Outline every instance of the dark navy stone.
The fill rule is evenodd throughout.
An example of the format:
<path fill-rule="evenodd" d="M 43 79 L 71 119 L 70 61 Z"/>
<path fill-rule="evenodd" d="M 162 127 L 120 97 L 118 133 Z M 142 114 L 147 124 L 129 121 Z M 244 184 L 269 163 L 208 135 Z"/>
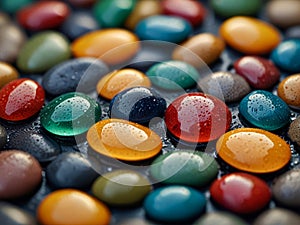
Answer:
<path fill-rule="evenodd" d="M 1 150 L 6 143 L 7 139 L 7 134 L 6 129 L 2 126 L 0 124 L 0 148 Z"/>

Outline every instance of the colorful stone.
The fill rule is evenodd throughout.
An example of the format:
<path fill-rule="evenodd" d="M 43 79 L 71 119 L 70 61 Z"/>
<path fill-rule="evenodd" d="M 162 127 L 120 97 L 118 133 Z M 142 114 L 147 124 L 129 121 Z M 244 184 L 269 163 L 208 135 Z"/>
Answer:
<path fill-rule="evenodd" d="M 86 95 L 81 93 L 72 92 L 61 95 L 57 97 L 51 101 L 41 110 L 40 115 L 40 119 L 42 127 L 52 134 L 63 137 L 70 137 L 82 134 L 86 132 L 93 124 L 100 120 L 101 114 L 101 107 L 95 100 L 90 97 Z"/>
<path fill-rule="evenodd" d="M 199 218 L 193 225 L 213 225 L 217 224 L 228 225 L 249 225 L 244 220 L 232 213 L 216 211 L 217 212 L 213 212 L 207 213 Z"/>
<path fill-rule="evenodd" d="M 36 34 L 31 37 L 23 46 L 18 56 L 17 60 L 17 64 L 18 68 L 24 72 L 31 73 L 39 73 L 44 72 L 56 65 L 70 58 L 71 54 L 70 50 L 69 43 L 65 36 L 57 32 L 53 31 L 45 31 Z"/>
<path fill-rule="evenodd" d="M 7 134 L 6 129 L 2 126 L 0 124 L 0 149 L 2 149 L 6 143 L 7 141 Z"/>
<path fill-rule="evenodd" d="M 29 5 L 33 3 L 35 1 L 31 0 L 2 0 L 0 3 L 0 9 L 8 13 L 15 13 L 20 10 L 24 7 Z"/>
<path fill-rule="evenodd" d="M 44 104 L 45 97 L 45 93 L 43 89 L 39 83 L 30 79 L 25 78 L 21 78 L 12 81 L 5 85 L 0 91 L 0 118 L 10 121 L 15 121 L 15 122 L 27 119 L 33 116 L 38 113 Z"/>
<path fill-rule="evenodd" d="M 285 30 L 285 37 L 290 39 L 295 38 L 300 38 L 300 25 L 296 26 L 294 26 L 289 28 Z"/>
<path fill-rule="evenodd" d="M 276 135 L 270 132 L 261 129 L 253 128 L 240 128 L 233 130 L 226 133 L 221 137 L 218 140 L 216 144 L 216 149 L 219 157 L 225 161 L 228 164 L 240 170 L 255 173 L 268 173 L 276 171 L 284 167 L 289 161 L 291 157 L 291 153 L 290 146 L 283 139 Z"/>
<path fill-rule="evenodd" d="M 103 174 L 93 183 L 92 188 L 92 194 L 102 201 L 110 205 L 117 206 L 126 206 L 139 204 L 152 189 L 152 187 L 148 179 L 141 174 L 137 172 L 129 170 L 115 170 L 115 171 Z"/>
<path fill-rule="evenodd" d="M 138 124 L 129 121 L 118 119 L 105 119 L 97 123 L 90 128 L 87 134 L 87 139 L 88 143 L 93 150 L 99 153 L 107 156 L 113 158 L 122 160 L 133 161 L 137 161 L 147 159 L 152 157 L 158 154 L 161 150 L 162 146 L 162 142 L 159 136 L 153 131 L 148 128 Z"/>
<path fill-rule="evenodd" d="M 281 81 L 277 89 L 277 93 L 280 98 L 287 103 L 290 107 L 298 109 L 300 108 L 300 74 L 295 74 L 285 78 L 285 79 Z"/>
<path fill-rule="evenodd" d="M 140 86 L 149 87 L 151 86 L 151 82 L 149 78 L 143 73 L 137 70 L 133 69 L 119 69 L 121 70 L 116 70 L 110 73 L 103 77 L 98 81 L 96 89 L 97 89 L 97 92 L 100 96 L 110 100 L 117 94 L 126 89 Z"/>
<path fill-rule="evenodd" d="M 297 117 L 290 125 L 288 131 L 288 135 L 291 140 L 296 143 L 300 146 L 300 117 Z"/>
<path fill-rule="evenodd" d="M 80 7 L 86 7 L 88 8 L 94 5 L 96 1 L 97 0 L 67 0 L 70 4 L 76 7 L 82 8 Z"/>
<path fill-rule="evenodd" d="M 199 191 L 190 187 L 177 185 L 167 186 L 158 188 L 151 192 L 146 198 L 144 202 L 144 208 L 147 215 L 151 218 L 161 222 L 175 223 L 182 223 L 196 218 L 201 215 L 206 205 L 206 199 L 204 195 Z"/>
<path fill-rule="evenodd" d="M 106 63 L 111 64 L 118 64 L 126 61 L 133 57 L 136 54 L 140 47 L 139 40 L 137 36 L 133 33 L 127 30 L 118 28 L 112 28 L 110 29 L 106 29 L 90 32 L 74 40 L 71 46 L 72 52 L 75 57 L 92 57 L 99 58 Z"/>
<path fill-rule="evenodd" d="M 250 54 L 259 55 L 270 53 L 281 41 L 281 37 L 279 31 L 274 27 L 270 24 L 259 19 L 254 18 L 245 16 L 237 16 L 226 20 L 221 25 L 219 30 L 221 35 L 224 39 L 227 44 L 236 50 L 246 54 Z"/>
<path fill-rule="evenodd" d="M 182 18 L 174 16 L 158 15 L 153 15 L 155 16 L 148 17 L 142 20 L 136 25 L 135 32 L 141 40 L 154 40 L 165 41 L 175 43 L 179 43 L 186 39 L 192 32 L 192 27 L 190 23 L 186 20 Z"/>
<path fill-rule="evenodd" d="M 262 57 L 258 56 L 245 56 L 240 58 L 234 62 L 234 68 L 237 74 L 238 74 L 246 79 L 247 81 L 251 86 L 252 87 L 256 89 L 267 89 L 273 87 L 280 77 L 280 72 L 278 68 L 276 67 L 272 61 Z"/>
<path fill-rule="evenodd" d="M 279 129 L 287 125 L 290 121 L 290 110 L 288 106 L 282 99 L 275 95 L 270 92 L 262 90 L 253 91 L 243 98 L 239 106 L 239 111 L 245 120 L 256 127 L 271 131 Z"/>
<path fill-rule="evenodd" d="M 205 153 L 197 151 L 187 150 L 181 150 L 177 151 L 173 151 L 162 155 L 158 157 L 151 163 L 150 170 L 150 174 L 156 181 L 169 184 L 178 184 L 192 186 L 202 187 L 208 184 L 217 176 L 219 167 L 215 159 L 211 156 Z"/>
<path fill-rule="evenodd" d="M 62 224 L 66 225 L 83 224 L 87 224 L 94 225 L 98 224 L 109 225 L 111 218 L 111 213 L 107 206 L 102 203 L 91 196 L 83 192 L 73 189 L 61 189 L 53 192 L 46 196 L 40 203 L 37 209 L 37 217 L 40 223 L 44 225 L 58 225 Z"/>
<path fill-rule="evenodd" d="M 152 66 L 146 73 L 146 74 L 154 85 L 167 90 L 180 90 L 188 88 L 195 86 L 200 76 L 196 68 L 185 62 L 174 60 L 169 60 L 171 61 L 166 61 L 158 63 Z"/>
<path fill-rule="evenodd" d="M 19 78 L 19 73 L 12 65 L 2 62 L 0 62 L 0 89 L 6 84 L 15 79 Z"/>
<path fill-rule="evenodd" d="M 208 142 L 217 139 L 229 129 L 231 122 L 231 113 L 225 103 L 215 97 L 201 93 L 189 93 L 180 96 L 173 101 L 168 107 L 165 114 L 165 121 L 168 131 L 176 138 L 185 142 L 193 143 L 195 144 Z"/>
<path fill-rule="evenodd" d="M 300 218 L 299 214 L 293 211 L 286 209 L 278 207 L 274 208 L 272 208 L 265 211 L 258 216 L 254 221 L 253 225 L 270 225 L 274 224 L 278 225 L 295 224 L 295 225 L 299 223 L 300 219 Z"/>
<path fill-rule="evenodd" d="M 214 181 L 210 188 L 210 193 L 213 200 L 225 208 L 231 211 L 236 213 L 247 214 L 256 212 L 260 210 L 268 204 L 271 198 L 271 191 L 267 183 L 263 180 L 255 176 L 245 173 L 239 172 L 228 174 L 218 179 L 219 180 Z"/>

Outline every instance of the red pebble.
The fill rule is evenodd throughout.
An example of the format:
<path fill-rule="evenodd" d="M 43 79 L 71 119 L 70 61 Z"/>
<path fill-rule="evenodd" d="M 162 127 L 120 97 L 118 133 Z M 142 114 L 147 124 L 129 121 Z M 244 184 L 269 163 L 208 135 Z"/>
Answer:
<path fill-rule="evenodd" d="M 198 25 L 202 23 L 206 14 L 206 10 L 202 4 L 198 1 L 190 0 L 163 0 L 162 3 L 163 12 L 164 14 L 178 16 L 186 19 L 187 20 L 194 26 Z"/>
<path fill-rule="evenodd" d="M 236 61 L 234 64 L 234 69 L 237 71 L 235 72 L 245 78 L 249 85 L 256 89 L 267 89 L 271 87 L 279 80 L 280 76 L 280 72 L 276 66 L 274 65 L 272 61 L 258 56 L 244 56 Z"/>
<path fill-rule="evenodd" d="M 17 12 L 17 19 L 20 24 L 25 28 L 29 30 L 35 31 L 55 28 L 62 24 L 62 22 L 66 19 L 70 12 L 69 7 L 65 3 L 58 1 L 40 1 L 28 6 L 23 8 Z"/>
<path fill-rule="evenodd" d="M 39 112 L 42 107 L 44 103 L 45 97 L 45 93 L 41 85 L 34 81 L 26 78 L 14 80 L 5 85 L 0 91 L 0 118 L 10 121 L 19 121 L 27 119 Z"/>
<path fill-rule="evenodd" d="M 165 122 L 169 132 L 178 139 L 185 142 L 194 143 L 204 143 L 218 138 L 228 130 L 230 126 L 231 122 L 231 113 L 226 104 L 217 98 L 210 95 L 205 94 L 201 93 L 189 93 L 180 96 L 171 103 L 168 107 L 165 114 Z"/>
<path fill-rule="evenodd" d="M 271 192 L 266 182 L 256 176 L 245 173 L 240 172 L 236 172 L 224 176 L 217 180 L 213 182 L 210 188 L 210 193 L 213 200 L 225 208 L 232 211 L 236 213 L 246 214 L 256 212 L 260 210 L 266 206 L 269 202 L 271 198 Z"/>

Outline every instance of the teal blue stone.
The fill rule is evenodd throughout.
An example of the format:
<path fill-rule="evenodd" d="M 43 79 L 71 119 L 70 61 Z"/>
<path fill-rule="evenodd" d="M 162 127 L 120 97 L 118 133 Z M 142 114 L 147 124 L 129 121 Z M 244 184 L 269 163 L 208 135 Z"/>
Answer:
<path fill-rule="evenodd" d="M 34 3 L 34 0 L 1 0 L 0 3 L 0 10 L 2 10 L 8 13 L 15 13 L 19 10 L 29 5 Z"/>
<path fill-rule="evenodd" d="M 200 76 L 197 70 L 191 65 L 181 61 L 171 60 L 155 64 L 146 71 L 146 75 L 150 78 L 151 82 L 158 87 L 169 90 L 177 90 L 189 88 L 195 86 Z"/>
<path fill-rule="evenodd" d="M 82 134 L 86 132 L 93 124 L 100 120 L 101 114 L 101 109 L 98 103 L 93 99 L 86 95 L 81 93 L 72 92 L 61 95 L 57 97 L 51 101 L 41 110 L 40 117 L 41 124 L 43 128 L 52 134 L 63 137 L 70 137 Z"/>
<path fill-rule="evenodd" d="M 134 31 L 141 40 L 157 40 L 170 42 L 175 43 L 179 43 L 186 39 L 192 32 L 192 27 L 190 23 L 186 20 L 182 18 L 173 16 L 159 15 L 155 15 L 142 20 L 138 23 Z"/>
<path fill-rule="evenodd" d="M 296 73 L 300 72 L 300 39 L 290 39 L 280 43 L 272 52 L 271 55 L 271 59 L 276 65 L 282 69 L 287 71 Z"/>
<path fill-rule="evenodd" d="M 239 111 L 243 118 L 251 124 L 259 128 L 271 131 L 279 129 L 287 125 L 290 121 L 290 110 L 288 106 L 282 99 L 275 95 L 267 91 L 257 90 L 250 93 L 241 100 L 239 107 Z"/>
<path fill-rule="evenodd" d="M 148 216 L 153 219 L 158 221 L 170 223 L 180 223 L 188 221 L 196 218 L 200 216 L 204 209 L 206 205 L 206 199 L 204 195 L 199 191 L 193 188 L 185 186 L 177 185 L 167 186 L 158 188 L 151 192 L 145 199 L 144 204 L 144 208 Z"/>

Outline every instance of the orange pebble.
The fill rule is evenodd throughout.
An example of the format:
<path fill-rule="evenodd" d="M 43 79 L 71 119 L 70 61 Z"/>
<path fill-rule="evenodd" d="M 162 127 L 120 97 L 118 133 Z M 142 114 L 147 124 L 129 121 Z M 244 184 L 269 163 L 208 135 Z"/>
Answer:
<path fill-rule="evenodd" d="M 50 194 L 43 199 L 39 206 L 37 210 L 37 214 L 39 222 L 43 225 L 105 225 L 110 223 L 111 214 L 108 208 L 103 203 L 87 194 L 83 192 L 73 189 L 60 189 L 62 190 L 55 191 Z"/>
<path fill-rule="evenodd" d="M 0 88 L 1 88 L 6 84 L 13 80 L 17 79 L 19 76 L 19 74 L 17 70 L 9 64 L 2 62 L 0 62 Z"/>
<path fill-rule="evenodd" d="M 277 90 L 278 96 L 283 100 L 291 107 L 298 109 L 300 108 L 300 74 L 295 74 L 287 77 L 283 80 L 280 83 Z"/>

